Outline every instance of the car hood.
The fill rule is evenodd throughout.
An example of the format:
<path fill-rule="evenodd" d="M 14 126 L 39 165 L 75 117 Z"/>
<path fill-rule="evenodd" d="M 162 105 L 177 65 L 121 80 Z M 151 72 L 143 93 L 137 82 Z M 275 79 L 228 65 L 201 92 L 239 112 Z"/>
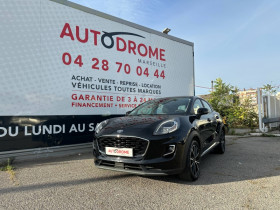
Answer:
<path fill-rule="evenodd" d="M 168 119 L 174 118 L 174 116 L 164 115 L 141 115 L 139 116 L 128 116 L 109 119 L 108 123 L 102 130 L 98 136 L 103 135 L 129 135 L 138 136 L 143 134 L 144 133 L 148 134 L 152 134 L 158 125 L 162 122 Z"/>

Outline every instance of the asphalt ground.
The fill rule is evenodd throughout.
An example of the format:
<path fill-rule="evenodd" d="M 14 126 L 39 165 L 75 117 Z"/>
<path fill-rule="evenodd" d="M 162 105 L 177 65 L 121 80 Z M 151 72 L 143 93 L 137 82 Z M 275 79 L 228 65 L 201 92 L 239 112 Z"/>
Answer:
<path fill-rule="evenodd" d="M 44 159 L 15 163 L 14 175 L 11 173 L 0 171 L 0 209 L 266 209 L 280 209 L 280 137 L 227 137 L 226 153 L 222 155 L 212 154 L 207 155 L 201 161 L 201 177 L 195 182 L 187 182 L 179 180 L 176 176 L 160 177 L 144 177 L 111 171 L 98 169 L 94 166 L 91 153 L 65 157 Z"/>

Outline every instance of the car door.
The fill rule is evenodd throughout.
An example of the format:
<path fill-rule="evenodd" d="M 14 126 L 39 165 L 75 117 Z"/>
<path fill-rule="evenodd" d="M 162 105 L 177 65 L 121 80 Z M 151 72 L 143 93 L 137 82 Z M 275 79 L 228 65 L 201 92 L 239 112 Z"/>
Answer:
<path fill-rule="evenodd" d="M 200 135 L 202 142 L 203 145 L 202 146 L 204 149 L 207 145 L 207 143 L 206 141 L 210 136 L 211 135 L 209 129 L 209 123 L 205 115 L 202 115 L 200 118 L 195 120 L 195 123 L 198 129 L 198 131 Z M 203 108 L 203 105 L 200 99 L 196 99 L 193 104 L 192 110 L 193 114 L 197 115 L 197 111 L 199 108 Z"/>
<path fill-rule="evenodd" d="M 217 125 L 218 125 L 217 121 L 217 117 L 218 117 L 215 113 L 211 107 L 205 100 L 201 99 L 203 106 L 208 109 L 209 113 L 203 117 L 207 118 L 208 123 L 207 126 L 208 126 L 207 131 L 209 132 L 209 136 L 207 140 L 206 138 L 207 145 L 208 143 L 210 147 L 213 144 L 216 139 L 217 135 Z"/>

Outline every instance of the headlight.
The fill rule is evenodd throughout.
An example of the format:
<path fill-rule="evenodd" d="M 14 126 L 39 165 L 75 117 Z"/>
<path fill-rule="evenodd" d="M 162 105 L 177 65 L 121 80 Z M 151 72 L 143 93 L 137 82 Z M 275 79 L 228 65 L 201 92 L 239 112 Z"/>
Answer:
<path fill-rule="evenodd" d="M 104 120 L 106 121 L 102 121 L 102 122 L 97 124 L 95 128 L 95 130 L 96 134 L 100 132 L 108 122 L 108 120 Z"/>
<path fill-rule="evenodd" d="M 156 129 L 153 134 L 156 135 L 161 135 L 171 133 L 177 130 L 179 127 L 180 126 L 179 119 L 175 119 L 171 120 L 165 121 L 159 125 Z"/>

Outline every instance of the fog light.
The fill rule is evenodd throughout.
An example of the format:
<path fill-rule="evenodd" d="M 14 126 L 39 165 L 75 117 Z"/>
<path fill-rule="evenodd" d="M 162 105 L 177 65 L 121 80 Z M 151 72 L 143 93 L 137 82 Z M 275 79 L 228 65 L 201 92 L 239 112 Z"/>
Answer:
<path fill-rule="evenodd" d="M 175 151 L 176 146 L 174 145 L 169 145 L 166 152 L 163 156 L 167 156 L 173 154 Z"/>

